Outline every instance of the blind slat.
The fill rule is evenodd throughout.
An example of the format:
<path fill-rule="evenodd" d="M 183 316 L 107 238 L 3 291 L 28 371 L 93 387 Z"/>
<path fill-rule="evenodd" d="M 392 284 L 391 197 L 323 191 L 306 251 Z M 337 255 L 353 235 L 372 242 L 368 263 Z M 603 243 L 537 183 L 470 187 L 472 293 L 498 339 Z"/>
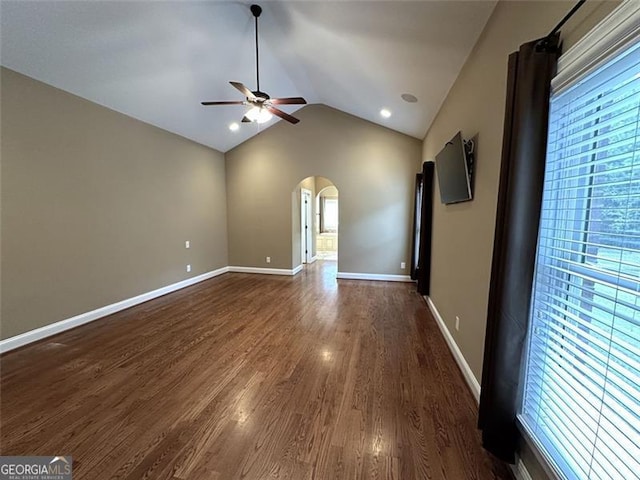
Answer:
<path fill-rule="evenodd" d="M 553 155 L 561 151 L 571 151 L 577 148 L 592 146 L 594 142 L 598 142 L 613 134 L 616 135 L 622 135 L 633 125 L 635 125 L 635 115 L 637 107 L 633 105 L 628 107 L 625 111 L 619 113 L 619 115 L 597 124 L 590 130 L 583 131 L 583 130 L 567 135 L 562 136 L 549 143 L 548 155 Z M 611 131 L 604 131 L 608 128 L 615 128 Z M 620 122 L 625 122 L 621 125 L 616 125 Z M 590 137 L 585 139 L 585 136 Z"/>

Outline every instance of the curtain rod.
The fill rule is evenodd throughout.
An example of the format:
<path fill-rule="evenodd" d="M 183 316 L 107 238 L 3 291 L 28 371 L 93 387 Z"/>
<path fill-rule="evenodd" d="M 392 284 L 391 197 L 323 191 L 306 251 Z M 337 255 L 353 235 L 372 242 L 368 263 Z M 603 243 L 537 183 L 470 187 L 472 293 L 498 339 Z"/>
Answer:
<path fill-rule="evenodd" d="M 546 47 L 550 44 L 553 37 L 557 34 L 560 29 L 580 8 L 585 4 L 587 0 L 579 0 L 574 6 L 562 19 L 545 38 L 541 42 L 539 46 Z"/>

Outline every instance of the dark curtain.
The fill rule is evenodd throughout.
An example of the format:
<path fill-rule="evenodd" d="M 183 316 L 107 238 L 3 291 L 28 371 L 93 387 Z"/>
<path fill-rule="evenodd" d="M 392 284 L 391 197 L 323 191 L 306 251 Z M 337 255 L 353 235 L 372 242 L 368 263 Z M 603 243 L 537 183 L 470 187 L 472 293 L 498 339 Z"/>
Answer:
<path fill-rule="evenodd" d="M 523 45 L 509 57 L 505 120 L 491 278 L 488 306 L 479 418 L 484 447 L 502 460 L 513 463 L 518 437 L 516 418 L 520 405 L 520 386 L 534 269 L 542 195 L 548 126 L 550 83 L 555 71 L 559 51 L 557 35 L 547 42 L 535 41 Z"/>
<path fill-rule="evenodd" d="M 420 230 L 418 252 L 418 266 L 416 271 L 417 289 L 421 295 L 428 295 L 430 290 L 431 251 L 432 229 L 434 170 L 435 163 L 431 162 L 424 162 L 421 176 L 422 178 L 422 189 L 420 216 Z"/>

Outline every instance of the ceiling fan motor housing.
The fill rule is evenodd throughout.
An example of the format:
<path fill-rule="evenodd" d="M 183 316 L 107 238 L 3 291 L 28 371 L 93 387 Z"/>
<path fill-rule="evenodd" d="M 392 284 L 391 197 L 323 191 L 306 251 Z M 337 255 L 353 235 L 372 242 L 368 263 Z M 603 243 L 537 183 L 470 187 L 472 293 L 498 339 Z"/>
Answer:
<path fill-rule="evenodd" d="M 267 93 L 257 90 L 252 92 L 255 97 L 260 101 L 260 100 L 265 101 L 269 99 L 270 99 L 270 97 Z"/>

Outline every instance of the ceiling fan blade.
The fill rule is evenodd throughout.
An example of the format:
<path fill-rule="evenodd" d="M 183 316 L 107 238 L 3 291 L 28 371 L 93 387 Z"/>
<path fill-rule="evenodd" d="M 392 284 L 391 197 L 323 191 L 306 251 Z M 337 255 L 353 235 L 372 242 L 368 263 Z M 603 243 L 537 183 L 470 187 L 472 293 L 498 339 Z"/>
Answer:
<path fill-rule="evenodd" d="M 255 95 L 245 86 L 242 83 L 238 82 L 230 81 L 229 83 L 238 90 L 249 99 L 253 100 L 254 98 L 255 100 Z"/>
<path fill-rule="evenodd" d="M 205 106 L 220 105 L 242 105 L 246 102 L 240 101 L 214 101 L 208 102 L 201 102 L 201 104 Z"/>
<path fill-rule="evenodd" d="M 244 116 L 243 117 L 241 122 L 244 123 L 250 123 L 251 121 L 248 117 Z"/>
<path fill-rule="evenodd" d="M 269 102 L 274 105 L 285 104 L 305 104 L 307 103 L 305 99 L 301 97 L 289 97 L 285 98 L 278 98 L 270 99 Z"/>
<path fill-rule="evenodd" d="M 270 106 L 267 106 L 263 108 L 265 108 L 270 112 L 275 115 L 293 124 L 297 124 L 300 120 L 274 107 Z"/>

